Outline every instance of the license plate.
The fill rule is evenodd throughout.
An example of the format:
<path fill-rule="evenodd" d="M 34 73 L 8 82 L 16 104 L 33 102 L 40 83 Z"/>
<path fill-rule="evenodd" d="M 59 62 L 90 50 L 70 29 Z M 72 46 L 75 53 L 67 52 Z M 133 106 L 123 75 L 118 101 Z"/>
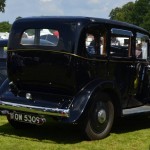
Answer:
<path fill-rule="evenodd" d="M 41 125 L 45 123 L 46 121 L 47 120 L 43 117 L 37 115 L 29 114 L 20 113 L 14 112 L 15 113 L 10 113 L 10 119 L 12 119 L 16 121 L 28 123 L 33 124 Z"/>

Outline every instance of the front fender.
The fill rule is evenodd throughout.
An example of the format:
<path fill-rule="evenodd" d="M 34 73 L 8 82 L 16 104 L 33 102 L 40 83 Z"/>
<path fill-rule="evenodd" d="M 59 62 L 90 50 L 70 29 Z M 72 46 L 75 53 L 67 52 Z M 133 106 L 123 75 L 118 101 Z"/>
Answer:
<path fill-rule="evenodd" d="M 74 98 L 70 106 L 70 113 L 69 122 L 76 122 L 80 117 L 84 111 L 88 103 L 91 99 L 92 94 L 98 89 L 99 90 L 111 89 L 109 88 L 114 89 L 115 87 L 115 85 L 113 81 L 105 81 L 98 79 L 96 80 L 95 80 L 86 85 L 84 88 L 83 87 Z"/>

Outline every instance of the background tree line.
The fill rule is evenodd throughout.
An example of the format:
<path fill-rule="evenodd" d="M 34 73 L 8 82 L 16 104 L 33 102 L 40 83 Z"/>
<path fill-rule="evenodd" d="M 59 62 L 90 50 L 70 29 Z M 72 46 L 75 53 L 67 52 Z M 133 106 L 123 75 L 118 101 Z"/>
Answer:
<path fill-rule="evenodd" d="M 9 32 L 11 27 L 11 24 L 8 22 L 1 22 L 0 25 L 0 32 Z"/>
<path fill-rule="evenodd" d="M 0 25 L 0 32 L 9 32 L 11 27 L 11 24 L 9 22 L 5 21 L 3 22 L 1 22 Z M 0 12 L 4 12 L 5 11 L 6 1 L 7 0 L 0 0 Z"/>
<path fill-rule="evenodd" d="M 0 12 L 4 12 L 5 9 L 4 9 L 6 5 L 6 0 L 0 0 Z"/>
<path fill-rule="evenodd" d="M 131 23 L 144 28 L 150 32 L 150 0 L 137 0 L 134 2 L 129 2 L 121 7 L 117 7 L 111 10 L 110 14 L 109 15 L 110 19 L 122 21 L 126 22 Z"/>

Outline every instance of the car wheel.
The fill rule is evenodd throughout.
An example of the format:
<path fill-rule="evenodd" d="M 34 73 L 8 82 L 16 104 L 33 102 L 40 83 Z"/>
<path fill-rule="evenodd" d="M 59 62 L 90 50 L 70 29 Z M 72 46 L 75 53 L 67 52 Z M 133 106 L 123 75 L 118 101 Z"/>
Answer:
<path fill-rule="evenodd" d="M 85 120 L 85 125 L 84 132 L 86 136 L 89 140 L 98 140 L 104 138 L 109 134 L 113 124 L 114 118 L 114 106 L 109 96 L 105 93 L 99 93 L 101 94 L 96 94 L 94 98 L 91 106 L 87 114 L 87 116 Z"/>

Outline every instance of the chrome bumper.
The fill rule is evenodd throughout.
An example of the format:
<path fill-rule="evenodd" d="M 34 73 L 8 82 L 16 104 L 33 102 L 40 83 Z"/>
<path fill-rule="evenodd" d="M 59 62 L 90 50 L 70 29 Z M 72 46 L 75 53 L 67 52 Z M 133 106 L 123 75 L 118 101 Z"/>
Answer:
<path fill-rule="evenodd" d="M 28 105 L 15 103 L 3 101 L 0 100 L 0 110 L 5 111 L 6 109 L 6 112 L 9 111 L 7 112 L 12 111 L 21 111 L 29 113 L 35 113 L 41 115 L 47 115 L 54 116 L 67 117 L 68 119 L 69 115 L 69 109 L 60 109 L 56 108 L 42 107 L 32 105 Z"/>

